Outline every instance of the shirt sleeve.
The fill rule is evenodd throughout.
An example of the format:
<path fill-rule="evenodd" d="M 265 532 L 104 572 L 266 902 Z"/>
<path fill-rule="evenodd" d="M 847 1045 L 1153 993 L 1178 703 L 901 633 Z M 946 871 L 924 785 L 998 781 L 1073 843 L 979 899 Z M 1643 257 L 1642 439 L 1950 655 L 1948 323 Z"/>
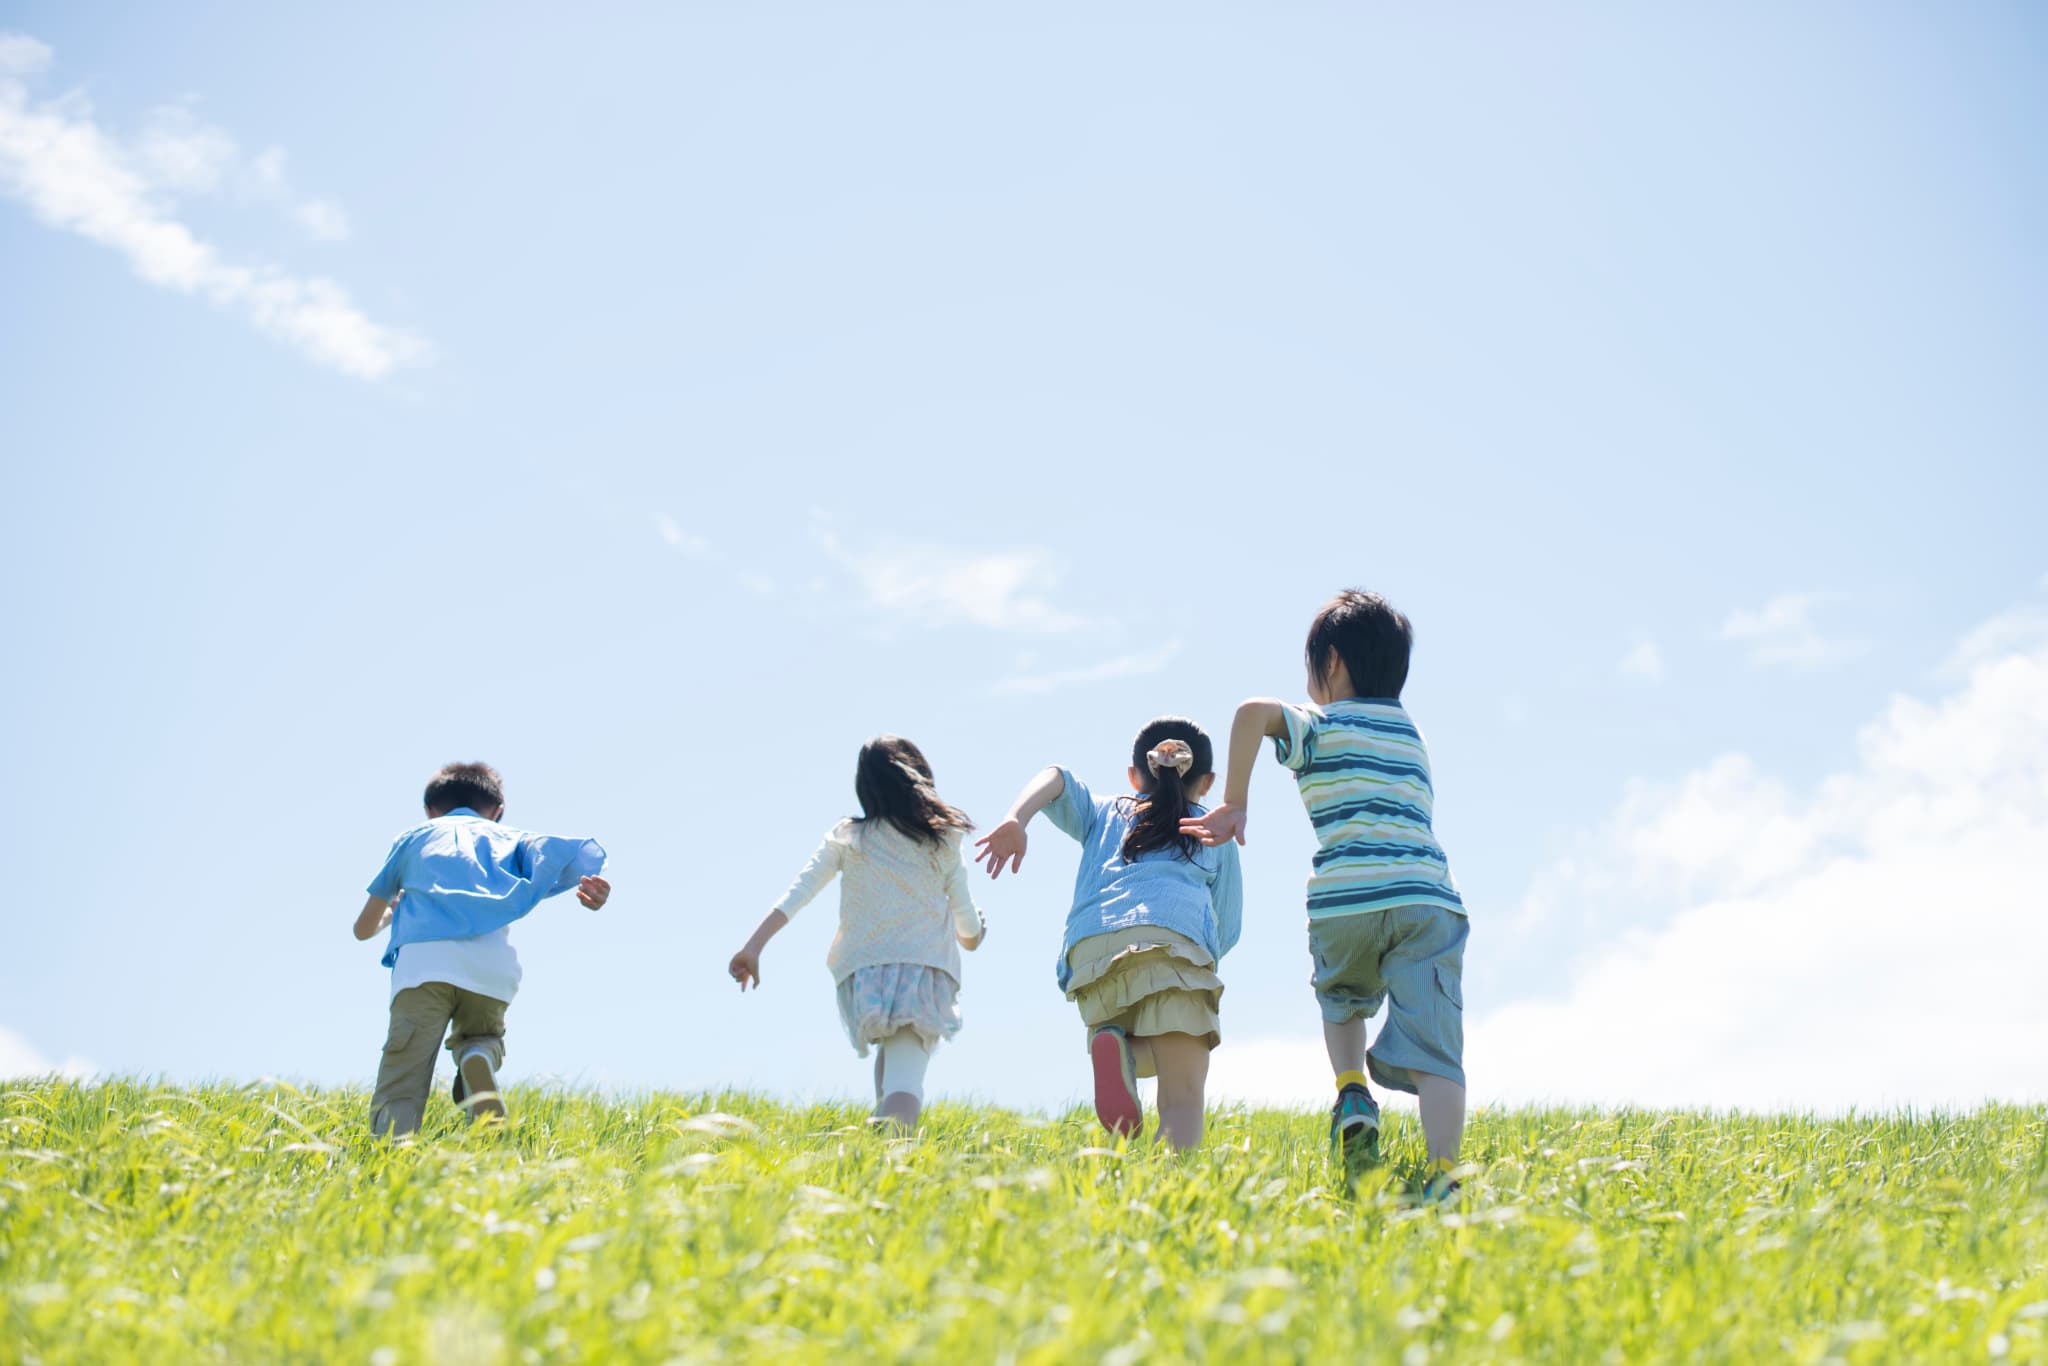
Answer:
<path fill-rule="evenodd" d="M 982 934 L 983 922 L 972 898 L 968 870 L 960 850 L 959 840 L 951 840 L 952 865 L 948 871 L 946 883 L 946 893 L 956 933 L 972 940 Z"/>
<path fill-rule="evenodd" d="M 1097 807 L 1092 793 L 1075 775 L 1065 768 L 1058 768 L 1063 784 L 1062 793 L 1044 808 L 1044 814 L 1053 825 L 1077 841 L 1086 842 L 1097 820 Z"/>
<path fill-rule="evenodd" d="M 1242 898 L 1241 869 L 1237 847 L 1233 842 L 1217 846 L 1222 854 L 1211 890 L 1212 906 L 1216 916 L 1218 931 L 1218 958 L 1228 952 L 1239 941 L 1241 930 Z"/>
<path fill-rule="evenodd" d="M 818 895 L 842 869 L 848 846 L 835 828 L 822 842 L 786 892 L 772 909 L 780 911 L 789 919 Z"/>
<path fill-rule="evenodd" d="M 1285 732 L 1272 738 L 1276 757 L 1283 766 L 1298 772 L 1306 768 L 1314 756 L 1316 731 L 1322 717 L 1316 710 L 1291 704 L 1282 703 Z"/>
<path fill-rule="evenodd" d="M 410 831 L 393 842 L 384 863 L 366 889 L 368 894 L 388 903 L 395 902 L 402 890 L 405 858 L 411 843 L 411 835 Z"/>

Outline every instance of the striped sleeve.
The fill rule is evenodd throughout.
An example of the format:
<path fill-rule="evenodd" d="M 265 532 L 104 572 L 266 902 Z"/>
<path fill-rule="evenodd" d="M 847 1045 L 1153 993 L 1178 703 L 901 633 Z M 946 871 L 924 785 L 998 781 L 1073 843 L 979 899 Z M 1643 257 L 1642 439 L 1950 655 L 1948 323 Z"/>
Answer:
<path fill-rule="evenodd" d="M 1323 717 L 1314 710 L 1283 702 L 1282 712 L 1285 729 L 1282 735 L 1272 737 L 1276 758 L 1286 768 L 1298 772 L 1306 768 L 1314 756 L 1316 729 Z"/>

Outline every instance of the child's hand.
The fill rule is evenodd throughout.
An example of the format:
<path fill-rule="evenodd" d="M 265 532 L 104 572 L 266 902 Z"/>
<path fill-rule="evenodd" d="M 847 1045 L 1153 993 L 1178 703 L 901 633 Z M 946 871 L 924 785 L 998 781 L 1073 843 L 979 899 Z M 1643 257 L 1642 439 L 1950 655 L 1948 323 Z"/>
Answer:
<path fill-rule="evenodd" d="M 759 951 L 750 948 L 744 948 L 733 956 L 728 967 L 729 974 L 740 986 L 743 992 L 747 989 L 750 979 L 753 986 L 758 989 L 760 984 Z"/>
<path fill-rule="evenodd" d="M 1179 822 L 1179 833 L 1193 837 L 1206 846 L 1216 846 L 1234 838 L 1240 846 L 1246 843 L 1247 812 L 1244 807 L 1222 802 L 1202 816 L 1185 818 Z"/>
<path fill-rule="evenodd" d="M 971 938 L 956 931 L 956 939 L 963 950 L 971 952 L 977 949 L 985 941 L 987 934 L 987 926 L 985 921 L 979 932 Z"/>
<path fill-rule="evenodd" d="M 594 910 L 600 908 L 606 904 L 611 890 L 609 882 L 601 876 L 586 876 L 580 879 L 577 894 L 579 901 L 586 907 Z"/>
<path fill-rule="evenodd" d="M 977 852 L 975 858 L 976 863 L 986 862 L 989 875 L 992 880 L 1000 874 L 1007 860 L 1013 873 L 1019 868 L 1027 849 L 1028 840 L 1022 823 L 1013 818 L 1004 821 L 976 842 Z"/>

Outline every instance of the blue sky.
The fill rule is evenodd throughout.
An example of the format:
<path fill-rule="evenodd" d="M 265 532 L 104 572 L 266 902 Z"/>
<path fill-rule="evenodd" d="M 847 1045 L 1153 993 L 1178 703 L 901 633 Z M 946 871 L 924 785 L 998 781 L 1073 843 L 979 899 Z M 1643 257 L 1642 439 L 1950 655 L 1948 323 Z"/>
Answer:
<path fill-rule="evenodd" d="M 1989 974 L 2031 949 L 2048 807 L 2045 419 L 2048 30 L 2025 6 L 1417 11 L 1384 6 L 1198 7 L 621 7 L 570 21 L 541 7 L 139 8 L 119 21 L 58 4 L 0 8 L 0 450 L 6 480 L 0 809 L 16 867 L 9 953 L 0 962 L 0 1064 L 196 1076 L 367 1077 L 382 1027 L 385 977 L 346 926 L 433 766 L 481 756 L 506 772 L 513 823 L 603 840 L 619 890 L 600 916 L 553 902 L 514 934 L 528 971 L 508 1037 L 512 1076 L 855 1095 L 866 1079 L 835 1025 L 822 903 L 772 946 L 762 996 L 739 999 L 722 965 L 851 798 L 857 744 L 892 729 L 926 746 L 946 794 L 987 824 L 1043 763 L 1115 781 L 1141 722 L 1177 710 L 1221 731 L 1245 694 L 1300 694 L 1300 636 L 1323 597 L 1353 583 L 1385 590 L 1418 624 L 1409 705 L 1432 741 L 1442 835 L 1476 916 L 1467 976 L 1476 1096 L 1838 1104 L 2039 1094 L 2048 1018 L 2016 1003 L 1987 1025 L 2013 1052 L 1894 1054 L 1899 1009 L 1982 1008 Z M 967 965 L 965 1034 L 933 1064 L 935 1090 L 1045 1106 L 1082 1093 L 1079 1023 L 1051 982 L 1074 851 L 1043 828 L 1022 878 L 987 890 L 992 939 Z M 1225 964 L 1223 1090 L 1320 1094 L 1299 895 L 1311 842 L 1285 775 L 1269 765 L 1255 783 L 1245 943 Z M 1976 957 L 1930 973 L 1913 926 L 1970 914 Z M 1873 957 L 1815 949 L 1784 982 L 1750 975 L 1839 920 Z M 1875 992 L 1893 1013 L 1850 1040 L 1834 1034 Z M 1902 871 L 1969 865 L 1923 898 Z M 1691 935 L 1729 955 L 1717 989 Z"/>

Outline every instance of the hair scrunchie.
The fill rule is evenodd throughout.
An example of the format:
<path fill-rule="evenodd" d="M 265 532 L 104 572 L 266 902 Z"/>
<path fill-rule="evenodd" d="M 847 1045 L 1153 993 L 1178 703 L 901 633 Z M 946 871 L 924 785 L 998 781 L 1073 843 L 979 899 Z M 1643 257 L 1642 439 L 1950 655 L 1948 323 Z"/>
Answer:
<path fill-rule="evenodd" d="M 1195 762 L 1192 748 L 1184 741 L 1176 739 L 1167 739 L 1148 752 L 1146 757 L 1148 766 L 1153 775 L 1157 776 L 1166 768 L 1173 768 L 1184 779 Z"/>

